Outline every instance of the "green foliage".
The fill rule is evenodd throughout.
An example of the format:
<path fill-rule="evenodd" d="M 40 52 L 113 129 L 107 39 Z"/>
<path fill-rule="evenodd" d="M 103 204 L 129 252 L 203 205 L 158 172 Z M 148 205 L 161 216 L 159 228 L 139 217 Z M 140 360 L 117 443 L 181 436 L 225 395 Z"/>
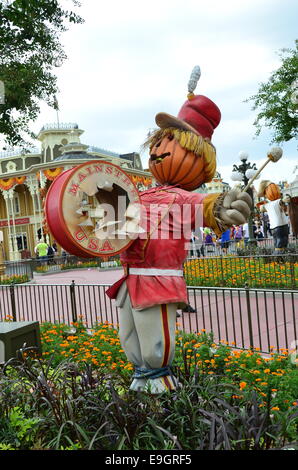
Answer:
<path fill-rule="evenodd" d="M 107 450 L 153 450 L 157 449 L 214 450 L 263 450 L 288 446 L 295 447 L 297 443 L 297 406 L 290 406 L 281 412 L 272 408 L 272 393 L 268 389 L 265 405 L 263 398 L 254 390 L 248 390 L 244 400 L 239 400 L 239 384 L 226 379 L 225 375 L 220 373 L 214 375 L 198 374 L 196 368 L 185 369 L 183 363 L 174 370 L 182 385 L 174 392 L 154 396 L 142 393 L 128 392 L 129 379 L 119 373 L 105 372 L 99 368 L 65 361 L 55 367 L 43 361 L 27 358 L 22 361 L 8 363 L 0 374 L 0 393 L 8 388 L 15 389 L 4 409 L 0 406 L 0 440 L 2 448 L 22 448 L 68 450 L 84 449 Z"/>
<path fill-rule="evenodd" d="M 22 274 L 24 275 L 20 275 L 2 276 L 0 279 L 0 285 L 7 285 L 24 283 L 29 282 L 29 276 L 26 274 Z"/>
<path fill-rule="evenodd" d="M 0 443 L 0 451 L 3 450 L 16 450 L 9 444 Z"/>
<path fill-rule="evenodd" d="M 253 102 L 253 110 L 259 110 L 254 124 L 256 128 L 256 135 L 260 135 L 263 125 L 273 131 L 273 141 L 278 143 L 289 140 L 298 136 L 298 113 L 297 104 L 292 103 L 291 98 L 293 91 L 291 87 L 294 81 L 298 79 L 298 39 L 295 42 L 295 49 L 282 49 L 280 53 L 281 65 L 270 77 L 267 83 L 261 84 L 257 93 L 246 100 Z"/>
<path fill-rule="evenodd" d="M 236 251 L 237 256 L 266 256 L 272 255 L 276 260 L 281 259 L 281 261 L 292 261 L 295 259 L 293 255 L 297 255 L 297 245 L 294 243 L 288 245 L 282 255 L 276 255 L 275 251 L 273 247 L 268 247 L 256 246 L 254 245 L 241 248 L 237 248 Z"/>
<path fill-rule="evenodd" d="M 39 418 L 26 417 L 26 411 L 19 406 L 15 406 L 9 411 L 8 418 L 0 420 L 1 430 L 0 436 L 1 440 L 0 450 L 11 450 L 17 448 L 28 449 L 33 445 L 35 438 L 35 433 L 39 422 Z"/>
<path fill-rule="evenodd" d="M 118 332 L 108 324 L 98 324 L 90 334 L 82 323 L 73 324 L 71 333 L 67 325 L 46 323 L 42 325 L 43 349 L 47 352 L 47 339 L 54 339 L 49 343 L 55 352 L 49 360 L 46 353 L 43 359 L 21 356 L 6 363 L 0 373 L 0 450 L 24 449 L 87 450 L 153 450 L 157 449 L 261 450 L 277 448 L 297 447 L 298 434 L 297 429 L 297 401 L 298 371 L 293 359 L 286 350 L 264 357 L 256 351 L 244 351 L 234 350 L 225 342 L 218 344 L 213 343 L 213 335 L 204 331 L 190 334 L 178 331 L 176 339 L 176 355 L 173 370 L 181 385 L 175 392 L 152 396 L 144 393 L 128 392 L 132 372 L 122 367 L 112 368 L 112 364 L 121 360 Z M 66 361 L 61 352 L 75 349 Z"/>
<path fill-rule="evenodd" d="M 269 252 L 264 251 L 265 254 L 261 255 L 249 250 L 241 252 L 241 256 L 232 256 L 192 259 L 187 260 L 184 265 L 184 276 L 188 286 L 230 287 L 244 288 L 247 284 L 248 287 L 265 288 L 292 289 L 297 287 L 298 283 L 298 260 L 297 253 L 292 252 L 282 255 L 269 255 Z"/>
<path fill-rule="evenodd" d="M 43 344 L 43 356 L 46 358 L 51 356 L 53 365 L 58 365 L 63 359 L 70 359 L 78 363 L 82 363 L 86 362 L 98 366 L 107 371 L 110 370 L 124 373 L 132 370 L 131 364 L 128 364 L 124 352 L 121 348 L 117 329 L 111 324 L 95 324 L 92 330 L 88 330 L 81 322 L 77 322 L 72 325 L 72 329 L 66 324 L 53 324 L 46 322 L 41 325 L 41 337 Z"/>
<path fill-rule="evenodd" d="M 121 266 L 120 259 L 116 259 L 108 262 L 104 262 L 100 259 L 94 260 L 82 262 L 84 261 L 81 261 L 76 263 L 72 263 L 62 264 L 61 266 L 61 270 L 62 270 L 83 269 L 96 267 L 105 268 L 111 268 L 119 266 Z"/>
<path fill-rule="evenodd" d="M 29 122 L 37 118 L 40 108 L 39 101 L 43 99 L 49 106 L 56 107 L 55 96 L 57 92 L 56 78 L 53 72 L 55 68 L 61 66 L 66 56 L 59 42 L 60 34 L 66 30 L 66 25 L 70 23 L 81 23 L 82 19 L 72 11 L 63 9 L 59 0 L 15 0 L 8 4 L 0 3 L 0 80 L 4 83 L 5 92 L 4 101 L 0 106 L 0 134 L 3 134 L 8 145 L 25 145 L 24 135 L 34 137 L 29 128 Z M 76 0 L 72 0 L 75 5 L 80 5 Z"/>
<path fill-rule="evenodd" d="M 22 410 L 17 406 L 12 409 L 9 415 L 9 422 L 12 429 L 15 430 L 16 436 L 19 442 L 21 443 L 23 442 L 28 443 L 32 440 L 34 433 L 34 428 L 39 421 L 39 418 L 27 418 L 24 414 Z"/>

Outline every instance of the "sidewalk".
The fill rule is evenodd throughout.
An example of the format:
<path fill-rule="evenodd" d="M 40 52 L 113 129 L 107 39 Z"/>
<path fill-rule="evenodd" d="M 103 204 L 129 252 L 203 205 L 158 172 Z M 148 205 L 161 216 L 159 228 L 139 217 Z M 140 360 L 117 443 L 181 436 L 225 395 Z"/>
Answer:
<path fill-rule="evenodd" d="M 40 275 L 35 277 L 33 282 L 36 284 L 70 284 L 74 280 L 76 284 L 112 284 L 122 277 L 123 273 L 123 268 L 115 269 L 103 269 L 99 270 L 96 268 L 89 268 L 85 269 L 67 270 L 56 273 Z"/>

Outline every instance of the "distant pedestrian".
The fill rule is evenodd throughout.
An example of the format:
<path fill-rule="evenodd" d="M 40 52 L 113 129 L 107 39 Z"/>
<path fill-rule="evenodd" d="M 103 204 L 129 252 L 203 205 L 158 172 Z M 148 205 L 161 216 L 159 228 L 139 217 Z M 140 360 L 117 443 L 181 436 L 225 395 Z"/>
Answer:
<path fill-rule="evenodd" d="M 221 238 L 221 247 L 224 254 L 228 254 L 227 253 L 229 247 L 230 239 L 230 229 L 227 229 L 226 231 L 222 233 Z"/>
<path fill-rule="evenodd" d="M 51 247 L 53 246 L 48 246 L 47 255 L 48 264 L 54 264 L 54 255 L 55 253 L 53 248 Z"/>
<path fill-rule="evenodd" d="M 199 257 L 200 257 L 200 253 L 197 249 L 196 244 L 196 240 L 198 240 L 198 238 L 195 234 L 193 230 L 191 233 L 190 246 L 190 253 L 192 258 Z"/>
<path fill-rule="evenodd" d="M 58 247 L 56 241 L 53 241 L 52 248 L 54 251 L 54 255 L 57 256 L 58 254 Z"/>
<path fill-rule="evenodd" d="M 47 243 L 42 241 L 43 240 L 39 240 L 34 250 L 39 260 L 46 261 L 47 259 L 48 248 L 48 244 Z"/>
<path fill-rule="evenodd" d="M 238 242 L 242 240 L 243 236 L 243 230 L 241 225 L 237 225 L 234 230 L 234 237 L 235 241 L 239 241 Z"/>
<path fill-rule="evenodd" d="M 64 249 L 62 252 L 62 262 L 63 264 L 66 263 L 67 255 L 67 253 Z"/>
<path fill-rule="evenodd" d="M 204 243 L 207 249 L 207 253 L 208 252 L 214 251 L 214 244 L 212 235 L 210 229 L 205 229 L 204 232 Z"/>
<path fill-rule="evenodd" d="M 268 238 L 268 235 L 271 235 L 270 230 L 270 225 L 269 218 L 267 212 L 263 212 L 262 215 L 262 222 L 263 228 L 264 238 Z"/>
<path fill-rule="evenodd" d="M 245 245 L 247 245 L 249 240 L 249 228 L 248 223 L 245 223 L 243 226 L 243 233 L 244 241 Z"/>
<path fill-rule="evenodd" d="M 260 222 L 256 222 L 255 238 L 258 239 L 262 239 L 264 238 L 263 227 Z"/>

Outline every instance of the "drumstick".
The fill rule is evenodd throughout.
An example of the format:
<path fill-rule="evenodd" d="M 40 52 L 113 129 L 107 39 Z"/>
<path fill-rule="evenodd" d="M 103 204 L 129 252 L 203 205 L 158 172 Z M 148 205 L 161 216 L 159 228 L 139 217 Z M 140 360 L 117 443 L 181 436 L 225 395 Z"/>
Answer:
<path fill-rule="evenodd" d="M 244 188 L 243 192 L 245 192 L 249 189 L 253 182 L 258 176 L 265 167 L 270 161 L 275 162 L 277 162 L 282 156 L 283 152 L 281 148 L 279 147 L 273 147 L 268 151 L 267 155 L 267 159 L 265 162 L 261 167 L 249 181 L 245 188 Z"/>

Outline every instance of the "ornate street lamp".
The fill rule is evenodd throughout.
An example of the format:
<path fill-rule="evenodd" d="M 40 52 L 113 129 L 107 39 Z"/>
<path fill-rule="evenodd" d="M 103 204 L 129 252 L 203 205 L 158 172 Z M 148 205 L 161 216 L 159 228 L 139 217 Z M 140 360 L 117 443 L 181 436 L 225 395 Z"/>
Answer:
<path fill-rule="evenodd" d="M 242 182 L 244 187 L 245 187 L 250 179 L 256 174 L 257 170 L 256 164 L 248 162 L 248 153 L 244 151 L 240 151 L 238 156 L 241 162 L 242 163 L 238 165 L 234 164 L 231 176 L 231 180 Z M 248 219 L 249 239 L 249 243 L 254 244 L 258 243 L 254 237 L 253 224 L 253 218 L 254 212 L 253 214 L 253 210 Z M 247 191 L 251 197 L 253 202 L 253 208 L 254 206 L 254 202 L 253 189 L 249 188 Z"/>

